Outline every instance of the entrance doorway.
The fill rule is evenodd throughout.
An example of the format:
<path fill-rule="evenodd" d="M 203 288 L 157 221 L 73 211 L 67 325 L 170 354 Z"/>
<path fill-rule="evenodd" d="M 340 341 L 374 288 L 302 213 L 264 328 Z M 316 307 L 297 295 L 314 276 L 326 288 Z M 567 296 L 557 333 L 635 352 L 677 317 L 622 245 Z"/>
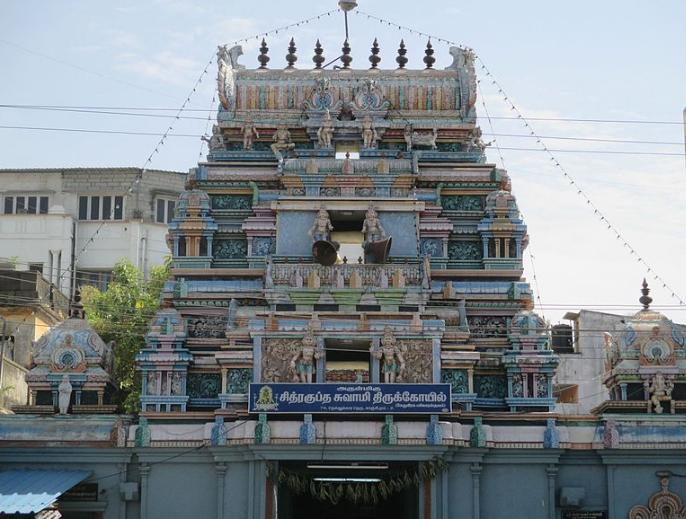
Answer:
<path fill-rule="evenodd" d="M 309 490 L 298 493 L 294 492 L 286 483 L 278 487 L 277 507 L 279 519 L 417 519 L 419 510 L 418 497 L 419 493 L 417 487 L 411 486 L 403 490 L 390 494 L 387 499 L 380 498 L 376 504 L 360 500 L 356 503 L 344 497 L 334 505 L 328 500 L 323 501 L 313 497 Z M 289 474 L 294 473 L 313 481 L 317 484 L 324 483 L 333 486 L 341 485 L 373 484 L 403 469 L 407 465 L 401 464 L 382 464 L 372 468 L 368 465 L 360 464 L 360 468 L 356 468 L 353 464 L 347 467 L 333 465 L 329 466 L 322 463 L 314 464 L 310 463 L 281 465 Z"/>

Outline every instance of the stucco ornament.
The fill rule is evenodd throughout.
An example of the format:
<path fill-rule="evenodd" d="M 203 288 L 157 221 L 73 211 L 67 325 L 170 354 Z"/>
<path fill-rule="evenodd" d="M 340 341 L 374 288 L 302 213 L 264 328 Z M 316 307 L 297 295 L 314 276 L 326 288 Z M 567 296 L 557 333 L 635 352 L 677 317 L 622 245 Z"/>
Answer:
<path fill-rule="evenodd" d="M 59 414 L 67 414 L 73 389 L 70 383 L 68 375 L 64 375 L 61 382 L 58 387 L 58 398 Z"/>
<path fill-rule="evenodd" d="M 683 508 L 683 504 L 681 498 L 676 494 L 669 491 L 669 473 L 659 472 L 657 474 L 660 478 L 660 482 L 662 489 L 651 496 L 647 507 L 643 505 L 635 505 L 629 512 L 629 519 L 686 519 L 686 509 Z"/>
<path fill-rule="evenodd" d="M 218 47 L 217 53 L 218 73 L 217 78 L 218 96 L 222 107 L 226 110 L 232 108 L 235 103 L 235 71 L 245 67 L 237 63 L 238 57 L 243 54 L 242 46 L 235 46 L 229 49 L 224 45 Z"/>
<path fill-rule="evenodd" d="M 318 143 L 319 147 L 324 148 L 328 148 L 332 147 L 332 139 L 334 131 L 332 120 L 330 112 L 327 107 L 324 113 L 322 120 L 321 125 L 317 131 Z"/>

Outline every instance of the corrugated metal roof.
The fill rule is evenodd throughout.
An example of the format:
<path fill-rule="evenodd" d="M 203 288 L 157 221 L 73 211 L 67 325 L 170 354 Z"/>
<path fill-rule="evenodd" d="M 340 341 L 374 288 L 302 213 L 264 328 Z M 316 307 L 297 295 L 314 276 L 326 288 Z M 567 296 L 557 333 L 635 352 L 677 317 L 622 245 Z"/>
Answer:
<path fill-rule="evenodd" d="M 0 471 L 0 513 L 34 513 L 42 510 L 54 502 L 62 494 L 91 475 L 92 471 L 42 470 L 24 470 L 16 470 Z"/>

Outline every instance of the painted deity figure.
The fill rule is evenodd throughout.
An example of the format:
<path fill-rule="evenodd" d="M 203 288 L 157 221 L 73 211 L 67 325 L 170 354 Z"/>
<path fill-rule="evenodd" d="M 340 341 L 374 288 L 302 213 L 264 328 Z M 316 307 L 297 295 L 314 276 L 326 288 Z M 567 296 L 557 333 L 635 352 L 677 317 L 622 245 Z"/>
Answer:
<path fill-rule="evenodd" d="M 325 208 L 321 207 L 316 216 L 312 227 L 308 233 L 313 242 L 320 241 L 330 241 L 330 233 L 333 229 L 328 213 Z"/>
<path fill-rule="evenodd" d="M 243 136 L 243 145 L 244 149 L 249 150 L 253 149 L 253 138 L 259 138 L 259 134 L 258 130 L 254 124 L 252 118 L 249 113 L 246 117 L 241 129 Z"/>
<path fill-rule="evenodd" d="M 363 247 L 368 243 L 380 241 L 385 238 L 386 235 L 379 219 L 377 213 L 373 207 L 371 207 L 367 210 L 362 230 L 365 240 Z"/>
<path fill-rule="evenodd" d="M 301 348 L 292 359 L 290 364 L 292 369 L 296 370 L 299 379 L 301 383 L 312 383 L 315 360 L 319 360 L 321 356 L 316 346 L 316 340 L 311 329 L 307 333 L 301 342 Z"/>
<path fill-rule="evenodd" d="M 366 114 L 363 119 L 362 126 L 363 147 L 368 148 L 376 148 L 376 143 L 378 136 L 375 126 L 369 114 Z"/>
<path fill-rule="evenodd" d="M 662 401 L 671 399 L 671 394 L 673 387 L 671 381 L 666 380 L 661 372 L 657 372 L 653 377 L 649 388 L 649 392 L 651 395 L 650 399 L 657 414 L 662 414 L 663 409 L 659 401 Z"/>
<path fill-rule="evenodd" d="M 369 351 L 376 358 L 382 360 L 382 371 L 385 383 L 395 383 L 396 379 L 401 376 L 405 369 L 405 360 L 390 327 L 386 327 L 383 338 L 381 340 L 381 346 L 379 351 L 374 351 L 372 346 Z"/>
<path fill-rule="evenodd" d="M 332 147 L 332 138 L 334 131 L 332 120 L 328 107 L 324 113 L 320 128 L 317 131 L 318 145 L 323 148 L 328 148 Z"/>
<path fill-rule="evenodd" d="M 68 375 L 64 375 L 61 382 L 58 387 L 58 400 L 59 414 L 67 414 L 73 389 L 72 385 L 70 383 Z"/>

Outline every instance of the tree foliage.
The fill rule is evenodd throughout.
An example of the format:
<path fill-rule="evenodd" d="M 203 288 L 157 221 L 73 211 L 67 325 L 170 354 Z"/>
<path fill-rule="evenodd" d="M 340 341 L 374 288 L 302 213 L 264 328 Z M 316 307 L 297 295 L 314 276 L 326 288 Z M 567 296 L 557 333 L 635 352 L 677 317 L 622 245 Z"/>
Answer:
<path fill-rule="evenodd" d="M 116 345 L 114 351 L 115 364 L 114 369 L 114 382 L 117 390 L 113 401 L 128 413 L 139 410 L 139 399 L 141 387 L 141 378 L 135 367 L 135 356 L 143 347 L 149 322 L 154 314 L 160 307 L 160 297 L 164 282 L 169 278 L 169 262 L 164 266 L 155 266 L 150 269 L 149 279 L 145 279 L 143 272 L 132 265 L 128 259 L 122 259 L 115 265 L 113 279 L 106 291 L 102 292 L 95 287 L 87 286 L 82 288 L 82 301 L 89 323 L 105 342 L 115 341 Z"/>

